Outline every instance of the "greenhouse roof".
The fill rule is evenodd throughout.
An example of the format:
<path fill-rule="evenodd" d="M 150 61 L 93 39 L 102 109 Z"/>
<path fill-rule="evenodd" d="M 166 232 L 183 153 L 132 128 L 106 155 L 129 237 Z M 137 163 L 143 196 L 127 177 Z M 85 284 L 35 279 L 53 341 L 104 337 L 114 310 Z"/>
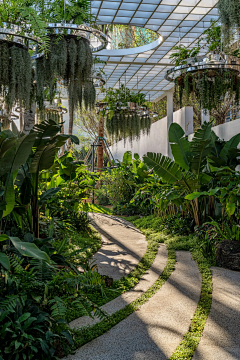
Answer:
<path fill-rule="evenodd" d="M 103 50 L 95 54 L 107 64 L 97 64 L 102 68 L 106 75 L 107 83 L 107 87 L 118 87 L 120 83 L 125 83 L 130 89 L 142 91 L 153 101 L 160 97 L 166 91 L 173 87 L 173 84 L 164 79 L 165 73 L 171 66 L 169 56 L 171 55 L 173 46 L 178 45 L 180 40 L 181 44 L 191 48 L 202 34 L 204 30 L 210 26 L 211 19 L 218 20 L 218 11 L 216 7 L 218 0 L 113 0 L 109 1 L 105 0 L 92 1 L 92 13 L 97 16 L 97 20 L 98 24 L 121 24 L 142 27 L 156 31 L 159 35 L 159 39 L 152 43 L 138 48 L 119 50 Z M 102 99 L 105 94 L 98 94 L 98 100 Z M 202 54 L 207 51 L 203 47 Z"/>

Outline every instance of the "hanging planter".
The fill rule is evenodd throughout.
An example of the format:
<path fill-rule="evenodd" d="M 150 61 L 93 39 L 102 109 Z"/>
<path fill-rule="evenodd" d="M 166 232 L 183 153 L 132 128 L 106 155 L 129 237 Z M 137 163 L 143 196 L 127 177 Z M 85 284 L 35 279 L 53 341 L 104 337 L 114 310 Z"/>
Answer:
<path fill-rule="evenodd" d="M 129 138 L 131 144 L 134 139 L 139 139 L 142 132 L 144 135 L 145 133 L 149 134 L 151 125 L 151 118 L 147 115 L 140 115 L 135 111 L 130 111 L 126 110 L 124 111 L 116 112 L 112 117 L 108 116 L 106 123 L 106 128 L 109 136 L 113 142 L 119 141 L 120 139 L 124 139 L 124 142 L 126 142 L 126 138 Z"/>
<path fill-rule="evenodd" d="M 86 85 L 87 90 L 85 90 L 85 94 L 89 94 L 89 80 L 93 63 L 92 54 L 89 43 L 86 39 L 81 38 L 65 37 L 58 41 L 55 36 L 50 37 L 51 44 L 49 53 L 36 61 L 37 97 L 40 110 L 43 108 L 44 92 L 46 86 L 49 90 L 49 95 L 50 101 L 53 101 L 57 85 L 57 79 L 61 80 L 61 84 L 67 87 L 68 91 L 69 99 L 71 102 L 74 109 L 78 104 L 81 108 L 83 97 L 83 87 Z M 89 103 L 95 101 L 92 96 Z"/>
<path fill-rule="evenodd" d="M 183 95 L 185 95 L 187 99 L 191 93 L 194 93 L 197 100 L 202 108 L 210 111 L 219 107 L 226 95 L 234 98 L 236 103 L 239 103 L 240 80 L 239 76 L 240 70 L 239 66 L 233 57 L 217 54 L 208 54 L 210 55 L 199 57 L 197 63 L 195 58 L 188 59 L 187 64 L 177 66 L 167 71 L 165 78 L 170 81 L 175 81 L 175 93 L 177 96 L 181 107 Z"/>
<path fill-rule="evenodd" d="M 36 61 L 37 97 L 39 108 L 43 108 L 44 94 L 44 88 L 48 87 L 50 101 L 53 101 L 58 81 L 62 85 L 67 87 L 70 103 L 73 110 L 77 105 L 81 107 L 83 100 L 86 107 L 93 107 L 95 102 L 96 93 L 91 79 L 93 62 L 92 52 L 105 48 L 107 44 L 107 36 L 100 31 L 83 25 L 67 24 L 48 24 L 48 31 L 50 42 L 49 52 L 46 54 L 39 54 L 33 57 Z M 101 41 L 100 47 L 94 48 L 91 47 L 91 35 Z"/>
<path fill-rule="evenodd" d="M 48 101 L 44 103 L 44 108 L 43 110 L 37 109 L 36 112 L 37 118 L 37 122 L 38 124 L 44 121 L 54 120 L 57 124 L 61 123 L 62 119 L 62 115 L 67 113 L 67 109 L 64 107 L 60 106 L 55 103 L 51 104 Z"/>
<path fill-rule="evenodd" d="M 124 138 L 124 143 L 128 137 L 131 143 L 135 139 L 139 140 L 141 132 L 149 134 L 152 121 L 150 116 L 151 112 L 146 106 L 145 94 L 139 92 L 135 93 L 122 84 L 119 89 L 108 88 L 106 91 L 106 95 L 103 103 L 97 104 L 101 108 L 105 108 L 107 115 L 106 126 L 108 134 L 112 141 L 114 142 Z"/>
<path fill-rule="evenodd" d="M 9 41 L 0 41 L 0 96 L 4 98 L 7 105 L 9 109 L 13 107 L 14 104 L 18 103 L 22 107 L 28 108 L 30 106 L 32 91 L 33 74 L 32 69 L 32 63 L 31 58 L 26 48 L 20 44 L 16 44 Z"/>

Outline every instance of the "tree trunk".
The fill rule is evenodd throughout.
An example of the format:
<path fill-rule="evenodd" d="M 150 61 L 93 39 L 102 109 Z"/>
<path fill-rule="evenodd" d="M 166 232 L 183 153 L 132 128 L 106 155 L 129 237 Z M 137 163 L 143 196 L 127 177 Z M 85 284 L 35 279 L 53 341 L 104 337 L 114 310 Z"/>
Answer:
<path fill-rule="evenodd" d="M 60 116 L 61 130 L 61 134 L 64 134 L 64 127 L 63 118 L 63 114 L 61 111 Z M 62 147 L 61 145 L 59 156 L 60 156 L 64 155 L 65 147 L 65 145 L 63 145 Z M 60 104 L 62 104 L 62 102 L 60 99 Z"/>
<path fill-rule="evenodd" d="M 101 171 L 103 167 L 103 140 L 101 139 L 99 140 L 99 145 L 102 145 L 97 147 L 97 167 L 98 171 Z M 100 117 L 98 131 L 98 136 L 101 138 L 103 138 L 104 136 L 104 119 L 102 115 L 100 113 Z"/>
<path fill-rule="evenodd" d="M 69 127 L 68 134 L 71 135 L 73 134 L 73 125 L 74 113 L 72 103 L 69 99 L 68 103 L 69 107 Z M 70 137 L 67 142 L 68 148 L 70 148 L 72 143 Z"/>
<path fill-rule="evenodd" d="M 35 102 L 31 105 L 31 109 L 29 110 L 24 110 L 24 118 L 23 133 L 25 134 L 29 134 L 30 130 L 31 131 L 35 124 L 35 118 L 36 108 L 36 104 Z"/>

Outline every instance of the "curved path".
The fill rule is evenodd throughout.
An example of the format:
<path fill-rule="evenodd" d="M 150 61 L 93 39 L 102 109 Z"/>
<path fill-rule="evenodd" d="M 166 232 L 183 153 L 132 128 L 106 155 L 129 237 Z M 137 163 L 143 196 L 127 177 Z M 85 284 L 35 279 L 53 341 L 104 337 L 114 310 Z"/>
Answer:
<path fill-rule="evenodd" d="M 102 241 L 103 243 L 101 249 L 94 255 L 93 259 L 97 264 L 99 273 L 103 275 L 107 275 L 117 280 L 124 276 L 128 275 L 141 260 L 147 249 L 147 242 L 145 236 L 129 222 L 117 217 L 109 215 L 93 213 L 89 213 L 88 215 L 97 231 L 102 235 Z"/>
<path fill-rule="evenodd" d="M 131 290 L 130 290 L 118 297 L 113 300 L 102 306 L 102 309 L 108 313 L 108 315 L 111 315 L 117 311 L 123 309 L 127 305 L 131 303 L 139 297 L 151 287 L 159 277 L 167 263 L 167 250 L 165 245 L 161 244 L 155 259 L 152 265 L 146 272 L 140 280 L 138 284 Z M 92 318 L 88 316 L 84 316 L 74 320 L 69 324 L 71 328 L 80 328 L 89 325 L 93 325 L 101 321 L 100 319 L 96 317 Z"/>
<path fill-rule="evenodd" d="M 76 354 L 66 358 L 70 360 L 167 360 L 180 342 L 188 329 L 193 315 L 195 311 L 200 297 L 201 287 L 201 279 L 197 265 L 192 259 L 190 253 L 178 251 L 176 268 L 162 288 L 148 301 L 138 310 L 106 333 L 77 350 Z"/>
<path fill-rule="evenodd" d="M 204 329 L 202 337 L 193 358 L 195 360 L 240 360 L 240 272 L 228 270 L 222 268 L 212 267 L 213 281 L 212 306 Z"/>

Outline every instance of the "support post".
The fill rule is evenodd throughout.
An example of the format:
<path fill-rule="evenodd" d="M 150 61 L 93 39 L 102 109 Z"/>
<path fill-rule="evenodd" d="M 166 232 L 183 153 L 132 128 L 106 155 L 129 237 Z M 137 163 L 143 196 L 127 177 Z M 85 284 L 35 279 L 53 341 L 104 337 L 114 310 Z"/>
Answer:
<path fill-rule="evenodd" d="M 168 133 L 170 125 L 173 123 L 173 96 L 174 88 L 173 88 L 168 91 L 167 92 L 167 155 L 168 157 L 172 157 L 172 154 L 170 144 L 168 138 Z"/>
<path fill-rule="evenodd" d="M 98 129 L 99 145 L 101 145 L 103 144 L 103 140 L 102 140 L 104 136 L 104 119 L 101 112 L 100 111 L 99 124 Z M 97 157 L 97 167 L 99 173 L 102 170 L 103 166 L 103 146 L 98 146 L 97 152 L 98 150 Z"/>

